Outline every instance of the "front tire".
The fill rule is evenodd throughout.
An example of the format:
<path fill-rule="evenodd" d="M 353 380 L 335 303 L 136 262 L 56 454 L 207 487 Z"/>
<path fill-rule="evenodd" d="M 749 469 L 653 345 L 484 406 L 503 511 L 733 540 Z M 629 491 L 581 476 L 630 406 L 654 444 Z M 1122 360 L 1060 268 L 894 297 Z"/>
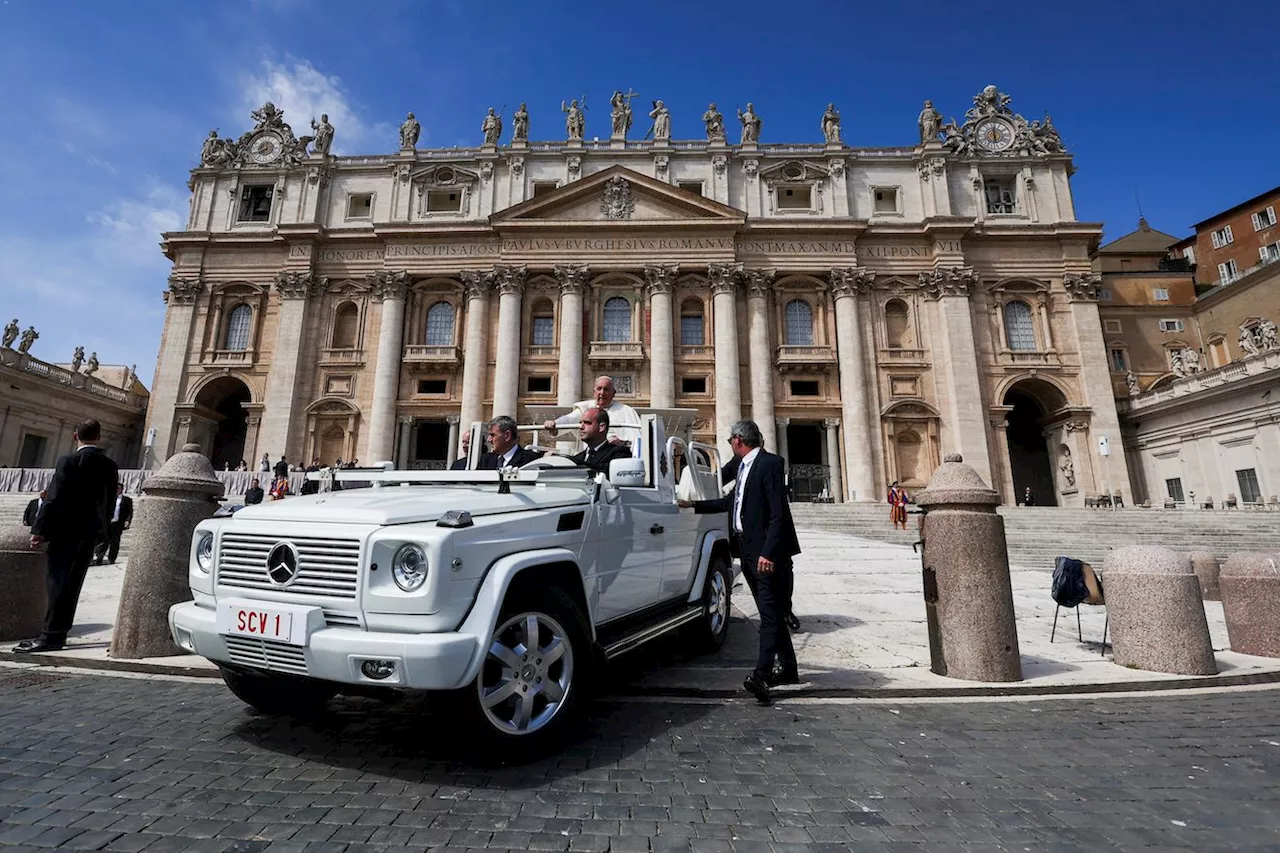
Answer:
<path fill-rule="evenodd" d="M 699 619 L 684 627 L 685 642 L 695 654 L 712 653 L 722 648 L 727 639 L 731 599 L 732 578 L 728 561 L 721 555 L 712 556 L 704 587 L 702 599 L 702 613 Z"/>
<path fill-rule="evenodd" d="M 252 674 L 223 667 L 221 671 L 222 677 L 231 692 L 244 702 L 262 713 L 275 716 L 302 716 L 314 713 L 338 693 L 338 688 L 322 682 L 305 679 L 267 674 Z"/>

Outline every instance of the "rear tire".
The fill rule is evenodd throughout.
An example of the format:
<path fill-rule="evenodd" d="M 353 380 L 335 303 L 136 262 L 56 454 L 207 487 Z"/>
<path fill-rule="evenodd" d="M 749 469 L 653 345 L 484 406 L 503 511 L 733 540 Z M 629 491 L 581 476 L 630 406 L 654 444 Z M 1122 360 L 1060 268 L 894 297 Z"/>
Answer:
<path fill-rule="evenodd" d="M 723 556 L 712 556 L 702 595 L 702 613 L 699 618 L 682 629 L 685 641 L 690 650 L 697 654 L 717 652 L 726 643 L 730 614 L 732 579 L 729 563 Z"/>
<path fill-rule="evenodd" d="M 223 667 L 221 673 L 224 681 L 233 694 L 252 707 L 265 714 L 276 716 L 303 716 L 316 713 L 332 698 L 338 693 L 338 688 L 325 682 L 270 674 L 252 674 Z"/>

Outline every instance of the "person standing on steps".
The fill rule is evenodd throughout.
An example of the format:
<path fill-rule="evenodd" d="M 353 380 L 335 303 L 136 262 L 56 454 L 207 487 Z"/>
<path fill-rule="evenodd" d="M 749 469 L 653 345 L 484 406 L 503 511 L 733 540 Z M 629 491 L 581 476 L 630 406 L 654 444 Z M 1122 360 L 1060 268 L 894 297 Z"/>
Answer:
<path fill-rule="evenodd" d="M 121 539 L 124 531 L 130 528 L 133 514 L 133 500 L 125 495 L 123 483 L 118 483 L 109 524 L 98 544 L 94 556 L 94 565 L 100 565 L 105 559 L 108 564 L 115 564 L 119 552 Z"/>
<path fill-rule="evenodd" d="M 745 420 L 735 423 L 731 429 L 729 444 L 740 462 L 733 492 L 717 499 L 692 502 L 682 500 L 677 502 L 680 507 L 693 507 L 697 513 L 729 512 L 729 527 L 740 538 L 742 571 L 756 601 L 760 616 L 760 644 L 755 670 L 744 681 L 744 688 L 765 706 L 771 702 L 770 687 L 799 683 L 798 666 L 790 634 L 783 617 L 791 611 L 793 583 L 792 557 L 801 552 L 789 507 L 785 499 L 781 458 L 761 449 L 762 435 L 754 421 Z M 780 667 L 775 672 L 775 658 Z"/>
<path fill-rule="evenodd" d="M 31 548 L 47 544 L 46 567 L 47 606 L 41 634 L 38 638 L 21 642 L 12 651 L 19 653 L 54 651 L 64 647 L 68 633 L 73 624 L 79 597 L 98 538 L 105 533 L 112 517 L 118 479 L 118 466 L 97 447 L 102 427 L 97 421 L 90 419 L 77 424 L 73 432 L 77 450 L 58 459 L 48 496 L 31 529 Z"/>
<path fill-rule="evenodd" d="M 895 480 L 889 489 L 887 501 L 891 508 L 891 522 L 895 530 L 900 526 L 902 530 L 907 530 L 907 506 L 910 500 L 907 493 Z"/>

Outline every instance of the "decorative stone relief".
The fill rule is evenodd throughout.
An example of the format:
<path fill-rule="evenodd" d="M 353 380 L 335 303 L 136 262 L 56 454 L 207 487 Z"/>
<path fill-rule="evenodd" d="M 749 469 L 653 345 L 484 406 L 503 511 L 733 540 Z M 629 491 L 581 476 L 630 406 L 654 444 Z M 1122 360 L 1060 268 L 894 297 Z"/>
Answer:
<path fill-rule="evenodd" d="M 169 278 L 169 287 L 165 294 L 166 302 L 176 305 L 192 305 L 204 290 L 204 283 L 196 279 Z"/>
<path fill-rule="evenodd" d="M 754 269 L 745 271 L 748 298 L 768 298 L 772 291 L 772 286 L 777 274 L 777 269 Z"/>
<path fill-rule="evenodd" d="M 932 271 L 919 273 L 918 281 L 927 298 L 936 299 L 946 296 L 957 296 L 968 297 L 976 284 L 976 276 L 972 268 L 953 267 L 949 269 L 938 268 Z"/>
<path fill-rule="evenodd" d="M 493 177 L 493 163 L 485 161 L 487 162 L 482 163 L 480 167 L 480 176 L 483 182 L 488 182 Z"/>
<path fill-rule="evenodd" d="M 727 167 L 727 158 L 723 155 L 715 155 L 712 160 L 713 169 L 716 175 L 724 175 Z"/>
<path fill-rule="evenodd" d="M 717 295 L 723 293 L 735 294 L 740 286 L 743 276 L 743 268 L 741 264 L 725 264 L 709 263 L 708 268 L 708 279 L 712 292 Z"/>
<path fill-rule="evenodd" d="M 855 296 L 860 292 L 864 292 L 874 287 L 875 273 L 871 271 L 854 267 L 846 267 L 844 268 L 834 268 L 829 271 L 828 282 L 836 299 L 847 296 Z"/>
<path fill-rule="evenodd" d="M 679 264 L 646 264 L 643 269 L 648 291 L 650 295 L 672 292 L 679 269 Z"/>
<path fill-rule="evenodd" d="M 1067 446 L 1063 445 L 1060 449 L 1060 454 L 1059 469 L 1062 474 L 1066 486 L 1071 487 L 1075 486 L 1076 479 L 1071 452 Z"/>
<path fill-rule="evenodd" d="M 493 287 L 493 273 L 490 271 L 470 269 L 472 270 L 461 270 L 459 276 L 463 284 L 468 301 L 478 299 L 487 299 Z"/>
<path fill-rule="evenodd" d="M 632 196 L 630 182 L 621 176 L 614 176 L 607 181 L 600 203 L 600 210 L 606 219 L 615 220 L 630 219 L 635 209 L 635 203 Z"/>
<path fill-rule="evenodd" d="M 406 271 L 390 271 L 384 270 L 368 274 L 366 281 L 371 291 L 374 301 L 381 302 L 387 299 L 404 299 L 411 283 L 410 274 Z"/>
<path fill-rule="evenodd" d="M 220 168 L 234 164 L 247 168 L 295 166 L 308 155 L 307 146 L 324 132 L 329 134 L 323 151 L 317 149 L 317 153 L 327 153 L 327 147 L 332 139 L 332 128 L 326 120 L 320 125 L 313 124 L 317 129 L 317 136 L 295 137 L 291 127 L 283 121 L 284 112 L 269 101 L 250 114 L 255 126 L 234 141 L 218 137 L 216 130 L 211 131 L 201 147 L 201 167 Z"/>
<path fill-rule="evenodd" d="M 1065 150 L 1050 116 L 1046 115 L 1043 123 L 1039 121 L 1028 122 L 1009 108 L 1010 97 L 1001 92 L 993 85 L 987 85 L 973 100 L 973 105 L 965 114 L 965 123 L 959 126 L 952 120 L 939 126 L 944 145 L 954 153 L 964 156 L 1044 156 L 1061 153 Z M 923 112 L 920 119 L 922 142 L 927 129 L 925 116 Z"/>
<path fill-rule="evenodd" d="M 668 176 L 669 164 L 669 157 L 666 155 L 658 155 L 654 160 L 656 177 L 661 180 L 665 180 Z"/>
<path fill-rule="evenodd" d="M 308 271 L 282 271 L 277 274 L 275 281 L 275 289 L 280 295 L 282 299 L 305 299 L 316 295 L 324 291 L 327 287 L 328 281 L 326 277 L 316 276 Z"/>
<path fill-rule="evenodd" d="M 1064 424 L 1065 431 L 1069 433 L 1080 432 L 1086 431 L 1090 425 L 1087 421 L 1077 420 L 1075 421 L 1069 421 Z"/>
<path fill-rule="evenodd" d="M 399 164 L 392 167 L 392 171 L 395 178 L 402 182 L 407 182 L 410 180 L 412 168 L 409 164 Z"/>
<path fill-rule="evenodd" d="M 1088 273 L 1089 274 L 1064 276 L 1063 283 L 1064 287 L 1067 291 L 1071 301 L 1096 301 L 1098 297 L 1098 288 L 1101 283 L 1101 278 L 1098 274 Z"/>
<path fill-rule="evenodd" d="M 843 176 L 845 168 L 845 161 L 840 158 L 833 158 L 828 161 L 828 168 L 832 177 L 839 178 Z"/>
<path fill-rule="evenodd" d="M 500 295 L 514 294 L 519 295 L 523 294 L 524 289 L 527 279 L 527 267 L 521 266 L 496 265 L 493 270 L 494 281 Z"/>
<path fill-rule="evenodd" d="M 918 172 L 921 179 L 926 182 L 930 181 L 933 176 L 941 176 L 945 170 L 945 159 L 940 157 L 926 158 L 918 162 L 917 167 Z"/>
<path fill-rule="evenodd" d="M 748 159 L 743 162 L 743 170 L 748 181 L 754 181 L 757 176 L 759 168 L 759 161 L 754 159 Z"/>
<path fill-rule="evenodd" d="M 320 166 L 310 166 L 307 170 L 307 181 L 312 185 L 317 185 L 321 187 L 328 185 L 331 175 L 331 170 Z"/>
<path fill-rule="evenodd" d="M 562 295 L 583 294 L 589 275 L 589 266 L 585 264 L 565 264 L 554 266 L 554 275 L 559 283 Z"/>
<path fill-rule="evenodd" d="M 576 178 L 581 173 L 581 157 L 577 156 L 569 156 L 567 163 L 567 167 L 569 174 L 572 178 Z"/>

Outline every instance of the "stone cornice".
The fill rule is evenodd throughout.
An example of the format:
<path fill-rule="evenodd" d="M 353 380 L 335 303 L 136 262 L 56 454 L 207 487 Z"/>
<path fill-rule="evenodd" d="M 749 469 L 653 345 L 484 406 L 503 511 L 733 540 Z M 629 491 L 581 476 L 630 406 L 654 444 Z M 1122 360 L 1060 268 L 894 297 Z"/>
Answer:
<path fill-rule="evenodd" d="M 928 298 L 937 299 L 944 297 L 959 297 L 968 298 L 972 293 L 977 281 L 976 274 L 972 268 L 952 267 L 948 269 L 938 268 L 928 272 L 918 273 L 918 281 L 922 290 Z"/>
<path fill-rule="evenodd" d="M 381 302 L 387 299 L 404 299 L 411 284 L 411 279 L 409 273 L 405 271 L 391 271 L 383 270 L 368 275 L 366 281 L 371 291 L 375 302 Z"/>
<path fill-rule="evenodd" d="M 739 264 L 719 264 L 713 263 L 708 265 L 708 279 L 713 295 L 727 294 L 734 295 L 740 287 L 743 277 L 743 266 Z"/>
<path fill-rule="evenodd" d="M 646 264 L 643 269 L 647 289 L 650 296 L 661 294 L 670 294 L 673 290 L 675 281 L 679 271 L 679 264 Z"/>
<path fill-rule="evenodd" d="M 328 281 L 327 277 L 317 276 L 309 271 L 281 271 L 276 276 L 274 284 L 276 292 L 284 299 L 307 299 L 322 293 L 327 287 Z"/>

